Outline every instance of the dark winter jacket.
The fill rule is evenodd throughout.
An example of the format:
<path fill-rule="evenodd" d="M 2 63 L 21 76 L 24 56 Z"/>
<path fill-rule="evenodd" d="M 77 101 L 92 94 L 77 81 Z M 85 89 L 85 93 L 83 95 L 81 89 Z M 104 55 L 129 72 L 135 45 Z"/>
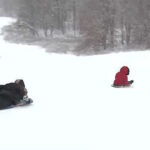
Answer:
<path fill-rule="evenodd" d="M 128 82 L 128 77 L 127 76 L 129 73 L 129 68 L 125 66 L 120 69 L 120 72 L 117 73 L 115 77 L 114 84 L 114 86 L 129 86 L 130 84 L 129 80 Z"/>
<path fill-rule="evenodd" d="M 13 105 L 17 105 L 23 97 L 27 94 L 26 91 L 25 87 L 23 86 L 19 83 L 20 84 L 16 83 L 7 83 L 9 84 L 1 85 L 0 86 L 0 109 L 4 109 L 9 107 Z"/>

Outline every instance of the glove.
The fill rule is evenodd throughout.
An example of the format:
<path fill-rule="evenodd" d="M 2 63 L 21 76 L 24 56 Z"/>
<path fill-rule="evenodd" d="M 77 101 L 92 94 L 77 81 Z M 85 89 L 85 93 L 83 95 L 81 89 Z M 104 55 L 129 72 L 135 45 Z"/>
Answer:
<path fill-rule="evenodd" d="M 129 81 L 129 83 L 131 84 L 135 81 L 133 80 Z"/>

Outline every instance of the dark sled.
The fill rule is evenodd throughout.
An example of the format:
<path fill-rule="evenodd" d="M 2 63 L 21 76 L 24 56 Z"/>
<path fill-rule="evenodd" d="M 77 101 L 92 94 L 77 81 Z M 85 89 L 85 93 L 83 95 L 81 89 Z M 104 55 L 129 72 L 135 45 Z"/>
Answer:
<path fill-rule="evenodd" d="M 130 86 L 119 86 L 111 85 L 112 87 L 117 88 L 128 88 L 132 86 L 128 85 Z"/>
<path fill-rule="evenodd" d="M 21 100 L 19 104 L 15 105 L 8 106 L 8 107 L 0 109 L 1 110 L 12 109 L 10 108 L 20 107 L 27 106 L 33 103 L 33 100 L 30 98 L 27 99 L 29 100 Z"/>

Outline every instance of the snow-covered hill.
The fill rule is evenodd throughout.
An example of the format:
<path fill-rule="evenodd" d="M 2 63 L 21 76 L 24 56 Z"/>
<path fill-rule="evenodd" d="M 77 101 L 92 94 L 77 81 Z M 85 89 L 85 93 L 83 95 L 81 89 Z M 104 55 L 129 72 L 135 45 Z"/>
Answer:
<path fill-rule="evenodd" d="M 150 62 L 150 51 L 138 52 L 120 53 L 105 55 L 83 57 L 79 57 L 70 55 L 59 55 L 47 53 L 41 47 L 14 44 L 4 41 L 1 34 L 0 39 L 0 83 L 3 84 L 14 81 L 16 79 L 21 78 L 25 81 L 30 97 L 34 100 L 34 104 L 27 107 L 20 107 L 12 109 L 0 111 L 0 149 L 3 150 L 149 150 L 150 148 Z M 135 80 L 135 82 L 131 88 L 124 88 L 120 89 L 111 87 L 115 74 L 124 64 L 130 67 L 130 74 L 129 79 Z M 14 20 L 7 18 L 0 18 L 0 27 L 1 27 L 10 23 Z"/>

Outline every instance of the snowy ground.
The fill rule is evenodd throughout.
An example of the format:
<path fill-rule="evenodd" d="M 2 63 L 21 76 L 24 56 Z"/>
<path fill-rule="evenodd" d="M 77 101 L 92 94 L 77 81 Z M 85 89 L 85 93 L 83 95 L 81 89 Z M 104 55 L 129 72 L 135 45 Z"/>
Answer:
<path fill-rule="evenodd" d="M 2 84 L 7 83 L 19 78 L 23 78 L 26 84 L 30 97 L 34 99 L 34 104 L 28 107 L 18 108 L 0 111 L 0 149 L 3 150 L 150 150 L 150 64 L 150 51 L 111 54 L 107 55 L 80 57 L 69 55 L 59 55 L 47 53 L 41 47 L 11 44 L 3 40 L 2 36 L 0 36 L 0 83 Z M 130 68 L 130 74 L 129 79 L 134 79 L 135 81 L 134 85 L 130 88 L 115 89 L 111 87 L 115 74 L 122 65 L 128 65 Z M 0 26 L 6 25 L 13 20 L 6 18 L 0 18 Z"/>

